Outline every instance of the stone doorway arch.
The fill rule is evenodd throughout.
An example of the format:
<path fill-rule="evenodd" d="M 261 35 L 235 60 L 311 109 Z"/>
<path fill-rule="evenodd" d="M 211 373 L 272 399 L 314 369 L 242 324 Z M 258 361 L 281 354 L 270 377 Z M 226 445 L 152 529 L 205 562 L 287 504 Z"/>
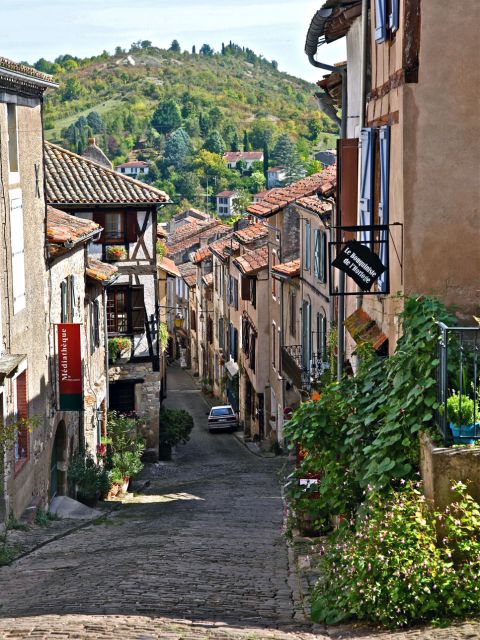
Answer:
<path fill-rule="evenodd" d="M 60 495 L 67 495 L 67 465 L 68 461 L 67 438 L 67 431 L 65 423 L 62 419 L 57 426 L 52 449 L 50 469 L 50 498 Z"/>

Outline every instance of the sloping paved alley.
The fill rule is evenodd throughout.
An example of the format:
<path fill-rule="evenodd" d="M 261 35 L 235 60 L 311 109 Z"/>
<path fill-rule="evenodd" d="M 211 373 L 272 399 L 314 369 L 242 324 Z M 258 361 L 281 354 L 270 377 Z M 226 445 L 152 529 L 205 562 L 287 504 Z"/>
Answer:
<path fill-rule="evenodd" d="M 169 377 L 168 405 L 188 409 L 195 417 L 195 427 L 190 443 L 179 447 L 174 463 L 151 465 L 144 473 L 143 480 L 150 479 L 150 486 L 116 511 L 108 518 L 47 545 L 0 571 L 0 638 L 97 638 L 146 640 L 156 638 L 189 639 L 258 638 L 313 639 L 312 628 L 293 619 L 293 601 L 288 579 L 287 549 L 282 534 L 282 507 L 279 478 L 283 472 L 284 459 L 265 459 L 253 455 L 231 434 L 209 434 L 206 429 L 206 404 L 188 374 L 172 367 Z M 462 625 L 456 629 L 375 634 L 376 638 L 403 640 L 414 638 L 445 639 L 478 637 L 473 626 Z M 315 637 L 370 637 L 369 633 L 352 632 L 344 629 Z"/>

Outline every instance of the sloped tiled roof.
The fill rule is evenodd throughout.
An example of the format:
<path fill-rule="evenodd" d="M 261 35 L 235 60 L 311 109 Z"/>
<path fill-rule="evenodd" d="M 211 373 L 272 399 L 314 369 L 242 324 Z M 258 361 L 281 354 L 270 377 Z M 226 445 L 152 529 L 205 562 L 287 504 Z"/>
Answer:
<path fill-rule="evenodd" d="M 123 175 L 49 142 L 44 141 L 45 157 L 46 195 L 48 203 L 55 204 L 149 204 L 153 205 L 169 202 L 169 196 L 162 191 L 144 183 Z"/>
<path fill-rule="evenodd" d="M 217 199 L 219 197 L 230 197 L 236 194 L 238 192 L 231 190 L 228 190 L 217 193 L 216 195 Z"/>
<path fill-rule="evenodd" d="M 334 189 L 336 178 L 336 165 L 332 165 L 320 173 L 304 178 L 285 187 L 273 189 L 268 193 L 262 201 L 251 205 L 247 208 L 247 212 L 262 217 L 268 217 L 276 213 L 290 204 L 303 197 L 313 195 L 318 192 L 326 194 Z"/>
<path fill-rule="evenodd" d="M 56 84 L 52 76 L 44 73 L 32 67 L 23 64 L 17 63 L 9 59 L 4 57 L 0 57 L 0 72 L 2 68 L 3 69 L 24 75 L 34 79 L 40 80 L 49 83 Z"/>
<path fill-rule="evenodd" d="M 315 195 L 313 196 L 308 196 L 297 200 L 296 204 L 301 205 L 305 209 L 309 211 L 320 215 L 321 219 L 324 221 L 330 217 L 332 206 L 330 203 L 321 200 Z"/>
<path fill-rule="evenodd" d="M 52 257 L 68 251 L 72 246 L 89 239 L 95 233 L 101 231 L 100 225 L 92 221 L 77 217 L 66 213 L 50 206 L 47 206 L 47 227 L 46 231 L 47 241 L 49 245 L 49 255 Z"/>
<path fill-rule="evenodd" d="M 239 152 L 225 152 L 222 158 L 228 162 L 236 162 L 240 160 L 263 160 L 263 151 L 250 151 L 248 152 L 243 151 Z"/>
<path fill-rule="evenodd" d="M 180 277 L 180 272 L 177 266 L 174 261 L 165 256 L 158 259 L 157 266 L 171 275 Z"/>
<path fill-rule="evenodd" d="M 213 283 L 213 272 L 211 272 L 203 276 L 203 280 L 206 286 L 211 286 Z"/>
<path fill-rule="evenodd" d="M 272 267 L 272 273 L 276 273 L 281 275 L 290 277 L 291 278 L 300 276 L 300 260 L 298 257 L 297 259 L 284 263 L 278 264 Z"/>
<path fill-rule="evenodd" d="M 176 244 L 192 236 L 196 236 L 201 232 L 220 225 L 219 221 L 215 219 L 205 221 L 197 220 L 180 226 L 172 233 L 168 236 L 167 245 L 170 246 Z"/>
<path fill-rule="evenodd" d="M 107 284 L 115 278 L 118 271 L 118 269 L 115 265 L 105 263 L 93 257 L 89 257 L 86 269 L 86 275 L 92 279 L 103 284 Z"/>
<path fill-rule="evenodd" d="M 236 258 L 234 262 L 241 272 L 246 275 L 250 275 L 268 266 L 269 256 L 268 246 L 266 245 L 252 251 L 247 251 Z"/>
<path fill-rule="evenodd" d="M 203 247 L 198 250 L 197 250 L 195 254 L 194 259 L 195 264 L 197 264 L 201 262 L 205 259 L 209 257 L 211 254 L 209 247 Z"/>
<path fill-rule="evenodd" d="M 197 270 L 196 266 L 191 263 L 185 263 L 178 266 L 181 276 L 189 288 L 195 285 L 197 281 Z"/>
<path fill-rule="evenodd" d="M 225 260 L 233 253 L 238 250 L 240 245 L 237 241 L 233 239 L 233 233 L 231 233 L 226 236 L 216 241 L 210 245 L 210 250 L 217 255 L 220 259 Z"/>
<path fill-rule="evenodd" d="M 166 245 L 171 255 L 174 255 L 182 252 L 188 251 L 188 249 L 193 248 L 197 245 L 201 244 L 202 241 L 211 242 L 223 236 L 231 230 L 230 226 L 219 224 L 216 220 L 214 225 L 209 224 L 203 227 L 204 230 L 191 234 L 185 239 L 172 244 L 169 240 Z"/>
<path fill-rule="evenodd" d="M 267 237 L 269 232 L 267 225 L 262 223 L 258 223 L 249 225 L 240 230 L 234 232 L 234 236 L 243 244 L 247 244 L 254 241 Z"/>

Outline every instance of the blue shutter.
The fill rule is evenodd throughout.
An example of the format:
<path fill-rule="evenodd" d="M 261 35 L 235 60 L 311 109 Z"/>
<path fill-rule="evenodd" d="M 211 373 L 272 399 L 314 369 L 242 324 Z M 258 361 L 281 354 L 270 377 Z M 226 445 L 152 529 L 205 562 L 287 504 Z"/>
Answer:
<path fill-rule="evenodd" d="M 306 221 L 305 224 L 305 260 L 304 264 L 305 266 L 305 270 L 310 271 L 311 265 L 311 227 L 310 222 Z"/>
<path fill-rule="evenodd" d="M 360 215 L 360 226 L 370 227 L 373 221 L 373 187 L 374 165 L 374 130 L 371 128 L 363 128 L 361 131 L 360 143 L 361 147 L 361 160 L 360 193 L 359 205 Z M 367 244 L 371 244 L 371 230 L 365 230 L 360 232 L 360 240 Z"/>
<path fill-rule="evenodd" d="M 390 158 L 390 126 L 382 126 L 379 131 L 380 169 L 380 197 L 378 209 L 379 213 L 379 223 L 385 225 L 389 224 L 389 188 Z M 380 243 L 379 254 L 380 259 L 384 265 L 386 264 L 387 252 L 388 231 L 382 231 L 380 235 L 380 240 L 385 241 Z M 386 278 L 389 272 L 385 272 L 378 278 L 378 286 L 380 291 L 386 291 Z"/>
<path fill-rule="evenodd" d="M 387 28 L 387 21 L 386 0 L 375 0 L 375 40 L 377 44 L 384 42 L 386 40 Z"/>
<path fill-rule="evenodd" d="M 319 260 L 320 264 L 319 269 L 319 278 L 321 282 L 325 283 L 327 279 L 326 274 L 327 269 L 326 266 L 327 244 L 327 238 L 326 233 L 322 232 L 320 238 L 320 253 Z"/>
<path fill-rule="evenodd" d="M 391 12 L 389 18 L 389 27 L 392 33 L 396 32 L 399 27 L 399 0 L 391 0 Z"/>
<path fill-rule="evenodd" d="M 318 278 L 322 277 L 320 275 L 320 231 L 316 229 L 315 233 L 314 256 L 314 272 L 316 277 Z"/>

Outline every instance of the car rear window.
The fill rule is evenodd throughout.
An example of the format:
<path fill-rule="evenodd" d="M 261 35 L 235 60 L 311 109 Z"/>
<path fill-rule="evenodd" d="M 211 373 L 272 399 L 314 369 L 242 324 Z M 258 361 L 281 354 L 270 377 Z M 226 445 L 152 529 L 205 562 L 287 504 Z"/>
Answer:
<path fill-rule="evenodd" d="M 233 414 L 233 412 L 231 408 L 227 407 L 223 408 L 213 408 L 211 411 L 211 416 L 215 417 L 222 416 L 228 416 Z"/>

